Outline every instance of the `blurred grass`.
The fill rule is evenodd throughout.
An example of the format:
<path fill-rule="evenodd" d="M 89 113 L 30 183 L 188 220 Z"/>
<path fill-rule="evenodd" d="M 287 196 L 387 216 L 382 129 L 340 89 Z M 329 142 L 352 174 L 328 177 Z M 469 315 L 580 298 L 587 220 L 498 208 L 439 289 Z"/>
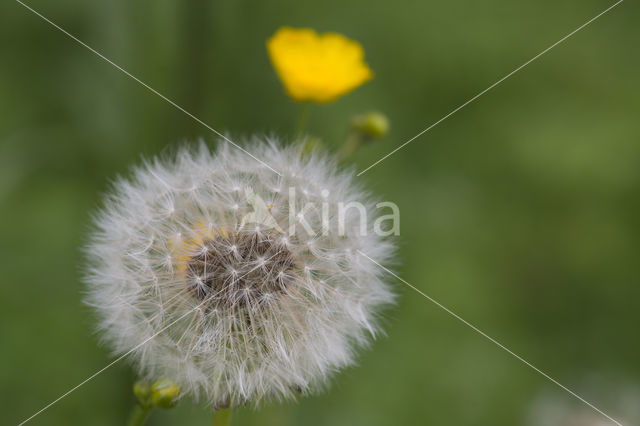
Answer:
<path fill-rule="evenodd" d="M 402 208 L 400 275 L 571 388 L 593 373 L 610 378 L 583 395 L 596 404 L 616 388 L 615 376 L 631 382 L 640 380 L 638 325 L 640 230 L 639 106 L 637 4 L 626 2 L 364 175 L 369 186 Z M 259 131 L 289 136 L 297 107 L 286 98 L 267 60 L 264 42 L 281 24 L 341 32 L 362 42 L 376 79 L 336 103 L 313 109 L 310 131 L 336 146 L 344 139 L 348 116 L 374 108 L 389 114 L 393 128 L 388 138 L 359 152 L 355 162 L 361 170 L 611 4 L 603 1 L 529 2 L 455 0 L 450 2 L 384 1 L 263 2 L 227 1 L 84 2 L 31 0 L 27 3 L 220 131 L 228 131 L 234 139 Z M 5 421 L 18 423 L 111 360 L 106 350 L 97 345 L 90 313 L 81 303 L 81 250 L 90 215 L 111 178 L 139 160 L 185 140 L 214 139 L 208 131 L 14 2 L 2 6 L 5 23 L 0 26 L 0 44 L 5 59 L 0 70 L 0 336 L 0 391 Z M 523 424 L 535 397 L 553 385 L 398 282 L 400 305 L 388 313 L 388 335 L 362 356 L 360 366 L 339 374 L 329 392 L 288 404 L 270 406 L 259 412 L 239 410 L 233 423 L 239 425 Z M 120 363 L 32 421 L 34 425 L 74 424 L 93 425 L 122 424 L 131 402 L 129 389 L 132 377 L 126 363 Z M 153 414 L 150 424 L 208 424 L 210 412 L 185 400 L 176 411 Z M 615 407 L 599 407 L 616 417 Z"/>

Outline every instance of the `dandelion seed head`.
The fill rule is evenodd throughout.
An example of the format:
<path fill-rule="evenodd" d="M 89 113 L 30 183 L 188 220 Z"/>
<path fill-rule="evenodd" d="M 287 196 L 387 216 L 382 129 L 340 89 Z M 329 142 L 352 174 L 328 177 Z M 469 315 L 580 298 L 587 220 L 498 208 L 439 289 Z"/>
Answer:
<path fill-rule="evenodd" d="M 286 399 L 321 388 L 336 371 L 355 362 L 356 350 L 380 332 L 379 315 L 382 308 L 393 301 L 394 295 L 383 279 L 381 271 L 356 258 L 354 250 L 362 250 L 382 264 L 387 262 L 394 252 L 393 242 L 373 234 L 359 235 L 359 222 L 347 217 L 345 234 L 339 234 L 337 219 L 333 214 L 328 232 L 309 235 L 293 215 L 295 227 L 291 228 L 290 210 L 301 211 L 308 200 L 302 196 L 293 203 L 287 188 L 304 188 L 309 193 L 322 194 L 324 201 L 334 205 L 343 200 L 361 199 L 372 219 L 375 205 L 370 196 L 354 184 L 352 174 L 339 172 L 331 156 L 303 155 L 300 147 L 284 147 L 257 139 L 249 143 L 249 151 L 275 169 L 290 171 L 281 177 L 237 149 L 224 145 L 213 153 L 202 143 L 196 148 L 182 148 L 171 158 L 156 158 L 133 170 L 131 177 L 118 180 L 94 220 L 95 226 L 88 248 L 87 301 L 97 313 L 99 330 L 106 344 L 118 355 L 132 351 L 130 358 L 140 376 L 148 381 L 167 376 L 180 385 L 182 393 L 218 406 L 260 403 L 267 399 Z M 320 208 L 304 210 L 304 221 L 317 231 L 323 224 Z M 257 207 L 260 200 L 270 219 L 265 221 Z"/>

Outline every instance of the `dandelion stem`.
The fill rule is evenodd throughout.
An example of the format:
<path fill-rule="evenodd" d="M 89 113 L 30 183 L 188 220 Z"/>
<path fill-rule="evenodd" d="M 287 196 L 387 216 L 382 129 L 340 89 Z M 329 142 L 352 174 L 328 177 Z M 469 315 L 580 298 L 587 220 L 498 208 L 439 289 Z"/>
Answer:
<path fill-rule="evenodd" d="M 142 426 L 145 422 L 151 410 L 152 406 L 146 406 L 144 407 L 139 404 L 135 404 L 131 412 L 127 426 Z"/>
<path fill-rule="evenodd" d="M 233 412 L 233 408 L 223 408 L 225 409 L 220 409 L 215 412 L 213 420 L 212 426 L 227 426 L 231 425 L 231 420 Z"/>
<path fill-rule="evenodd" d="M 300 109 L 298 118 L 294 134 L 294 139 L 300 138 L 305 132 L 309 118 L 311 106 L 311 102 L 304 102 L 300 104 Z"/>

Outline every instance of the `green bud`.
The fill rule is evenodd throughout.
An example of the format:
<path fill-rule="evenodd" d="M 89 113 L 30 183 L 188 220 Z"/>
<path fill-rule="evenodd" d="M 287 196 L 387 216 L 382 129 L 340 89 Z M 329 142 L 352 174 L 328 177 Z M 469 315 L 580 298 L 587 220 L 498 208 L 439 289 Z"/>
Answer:
<path fill-rule="evenodd" d="M 156 406 L 167 409 L 174 407 L 177 403 L 181 392 L 179 386 L 174 382 L 168 379 L 162 379 L 155 382 L 151 385 L 151 402 Z"/>
<path fill-rule="evenodd" d="M 389 120 L 385 115 L 379 112 L 371 112 L 353 117 L 351 121 L 351 126 L 353 130 L 359 132 L 364 136 L 370 138 L 379 138 L 384 136 L 388 133 L 389 127 Z"/>
<path fill-rule="evenodd" d="M 147 381 L 136 381 L 133 386 L 133 393 L 137 398 L 141 406 L 146 407 L 150 405 L 151 403 L 150 399 L 151 395 L 151 388 Z"/>

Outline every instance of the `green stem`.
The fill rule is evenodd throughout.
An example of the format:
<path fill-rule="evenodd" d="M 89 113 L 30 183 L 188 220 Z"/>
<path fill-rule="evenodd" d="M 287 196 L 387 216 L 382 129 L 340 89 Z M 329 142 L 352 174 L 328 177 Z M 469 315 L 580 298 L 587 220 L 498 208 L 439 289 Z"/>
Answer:
<path fill-rule="evenodd" d="M 140 404 L 136 404 L 133 408 L 130 415 L 129 420 L 127 424 L 129 426 L 142 426 L 145 422 L 151 410 L 151 406 L 146 407 L 142 407 Z"/>
<path fill-rule="evenodd" d="M 358 132 L 350 132 L 350 133 L 342 147 L 342 148 L 339 152 L 338 157 L 341 162 L 351 157 L 360 146 L 362 142 L 362 138 Z"/>
<path fill-rule="evenodd" d="M 299 139 L 305 132 L 309 118 L 311 106 L 311 102 L 303 102 L 300 106 L 300 110 L 297 123 L 295 129 L 294 135 L 294 139 Z"/>
<path fill-rule="evenodd" d="M 223 408 L 225 409 L 220 409 L 215 412 L 213 420 L 212 426 L 227 426 L 231 425 L 231 420 L 233 412 L 233 408 Z"/>

